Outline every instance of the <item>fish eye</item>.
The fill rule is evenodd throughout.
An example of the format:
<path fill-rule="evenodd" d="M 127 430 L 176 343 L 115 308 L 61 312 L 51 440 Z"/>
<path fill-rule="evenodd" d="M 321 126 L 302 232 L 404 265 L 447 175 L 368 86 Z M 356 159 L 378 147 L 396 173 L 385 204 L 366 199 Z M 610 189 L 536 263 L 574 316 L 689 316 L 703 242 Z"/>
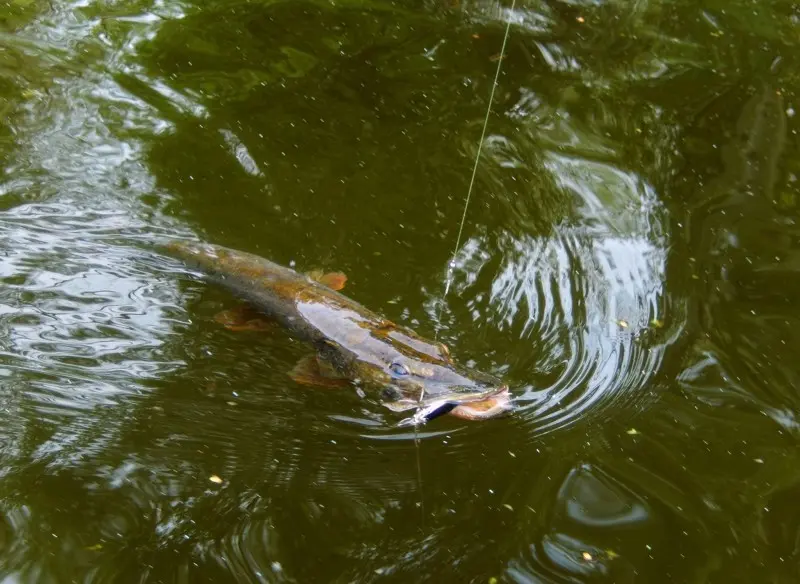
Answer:
<path fill-rule="evenodd" d="M 406 376 L 410 374 L 409 369 L 404 365 L 400 363 L 395 362 L 390 364 L 389 369 L 394 375 L 401 376 Z"/>

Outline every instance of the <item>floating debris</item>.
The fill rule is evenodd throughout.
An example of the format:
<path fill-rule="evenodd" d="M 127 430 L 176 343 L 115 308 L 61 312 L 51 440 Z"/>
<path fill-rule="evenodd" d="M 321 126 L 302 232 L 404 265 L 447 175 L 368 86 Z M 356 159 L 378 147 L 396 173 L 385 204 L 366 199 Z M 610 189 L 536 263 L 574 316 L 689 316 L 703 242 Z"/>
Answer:
<path fill-rule="evenodd" d="M 628 322 L 624 320 L 621 319 L 617 321 L 618 326 L 619 326 L 624 329 L 628 328 L 629 326 Z"/>
<path fill-rule="evenodd" d="M 217 475 L 210 475 L 212 476 L 208 479 L 212 482 L 216 484 L 221 484 L 223 483 L 223 479 Z"/>
<path fill-rule="evenodd" d="M 664 322 L 663 321 L 656 318 L 655 318 L 651 320 L 650 324 L 655 328 L 663 328 L 664 324 Z"/>
<path fill-rule="evenodd" d="M 585 18 L 581 16 L 578 16 L 576 19 L 577 22 L 582 24 L 585 23 Z"/>
<path fill-rule="evenodd" d="M 586 561 L 593 561 L 593 559 L 592 555 L 588 552 L 584 551 L 583 553 L 582 551 L 582 558 Z"/>
<path fill-rule="evenodd" d="M 513 507 L 509 504 L 503 504 L 504 507 L 510 511 L 514 511 Z"/>
<path fill-rule="evenodd" d="M 625 434 L 632 435 L 637 435 L 640 433 L 635 428 L 631 428 L 625 432 L 627 433 Z"/>

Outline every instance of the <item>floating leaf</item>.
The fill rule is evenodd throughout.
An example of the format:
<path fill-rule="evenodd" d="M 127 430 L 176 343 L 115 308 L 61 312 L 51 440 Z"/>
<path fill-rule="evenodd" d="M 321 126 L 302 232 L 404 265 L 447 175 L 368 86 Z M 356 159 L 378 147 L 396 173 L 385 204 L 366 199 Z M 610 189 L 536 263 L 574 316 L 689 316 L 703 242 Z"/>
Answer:
<path fill-rule="evenodd" d="M 216 484 L 221 484 L 223 483 L 223 479 L 217 475 L 213 475 L 208 479 L 212 482 Z"/>
<path fill-rule="evenodd" d="M 634 428 L 630 428 L 630 429 L 626 431 L 626 434 L 631 435 L 636 435 L 640 433 Z"/>

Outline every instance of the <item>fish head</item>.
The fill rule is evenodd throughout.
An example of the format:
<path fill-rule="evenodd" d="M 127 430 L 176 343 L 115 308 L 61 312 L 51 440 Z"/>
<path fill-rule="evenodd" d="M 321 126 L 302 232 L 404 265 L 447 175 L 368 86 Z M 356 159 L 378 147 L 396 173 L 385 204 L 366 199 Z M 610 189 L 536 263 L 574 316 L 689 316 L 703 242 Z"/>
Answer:
<path fill-rule="evenodd" d="M 386 406 L 395 411 L 404 411 L 415 408 L 437 407 L 432 404 L 446 404 L 453 415 L 467 419 L 487 419 L 510 409 L 510 396 L 507 385 L 494 376 L 472 369 L 460 367 L 451 360 L 443 344 L 442 359 L 436 359 L 410 352 L 396 351 L 387 359 L 382 362 L 362 362 L 359 373 L 361 379 L 382 388 L 382 397 Z"/>
<path fill-rule="evenodd" d="M 385 365 L 384 374 L 390 388 L 398 395 L 409 398 L 432 397 L 441 397 L 452 394 L 477 393 L 489 392 L 503 385 L 499 379 L 475 370 L 462 369 L 454 364 L 443 364 L 425 361 L 404 355 L 398 355 Z"/>

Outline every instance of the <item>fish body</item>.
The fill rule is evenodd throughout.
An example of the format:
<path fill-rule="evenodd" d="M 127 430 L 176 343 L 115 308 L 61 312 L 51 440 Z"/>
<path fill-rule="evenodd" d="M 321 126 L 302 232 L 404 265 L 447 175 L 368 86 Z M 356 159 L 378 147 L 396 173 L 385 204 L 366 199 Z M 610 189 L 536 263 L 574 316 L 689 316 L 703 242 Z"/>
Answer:
<path fill-rule="evenodd" d="M 341 383 L 353 383 L 379 391 L 387 407 L 397 412 L 418 408 L 418 418 L 426 420 L 446 413 L 467 419 L 487 419 L 506 412 L 511 406 L 507 387 L 496 377 L 457 365 L 444 344 L 424 339 L 409 328 L 395 324 L 314 278 L 256 255 L 219 246 L 200 243 L 173 242 L 167 245 L 168 252 L 202 271 L 212 280 L 240 297 L 267 319 L 282 326 L 294 337 L 310 344 L 316 350 L 313 356 L 302 361 L 292 372 L 292 377 L 303 383 L 332 386 Z"/>

